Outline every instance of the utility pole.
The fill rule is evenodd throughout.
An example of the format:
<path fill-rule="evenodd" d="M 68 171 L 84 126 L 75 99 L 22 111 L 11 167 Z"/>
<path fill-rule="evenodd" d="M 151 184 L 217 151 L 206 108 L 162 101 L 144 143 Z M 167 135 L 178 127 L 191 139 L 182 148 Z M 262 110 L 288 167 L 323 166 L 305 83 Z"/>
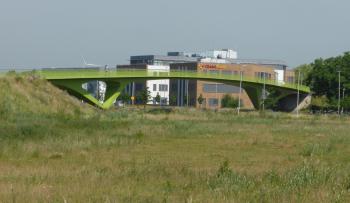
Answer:
<path fill-rule="evenodd" d="M 264 75 L 263 91 L 263 97 L 262 110 L 265 111 L 265 104 L 266 90 L 266 74 L 265 72 L 263 73 Z"/>
<path fill-rule="evenodd" d="M 343 87 L 343 92 L 342 99 L 344 102 L 345 96 L 345 87 Z M 342 107 L 341 114 L 343 114 L 344 110 L 344 104 Z"/>
<path fill-rule="evenodd" d="M 300 93 L 300 84 L 301 74 L 299 69 L 298 71 L 298 79 L 297 83 L 298 81 L 297 88 L 297 104 L 296 109 L 297 117 L 299 117 L 299 107 Z"/>
<path fill-rule="evenodd" d="M 215 94 L 217 101 L 217 110 L 219 108 L 219 104 L 218 93 L 217 94 L 218 90 L 218 83 L 214 84 L 216 85 L 216 90 Z"/>
<path fill-rule="evenodd" d="M 186 97 L 187 108 L 189 105 L 189 80 L 186 80 L 186 91 L 187 91 L 186 95 L 187 99 Z M 187 73 L 188 69 L 186 66 L 186 71 Z"/>
<path fill-rule="evenodd" d="M 238 110 L 237 108 L 238 116 L 240 114 L 241 102 L 242 87 L 243 74 L 241 70 L 240 72 L 240 84 L 239 89 L 240 87 L 239 91 L 238 106 Z"/>
<path fill-rule="evenodd" d="M 131 89 L 132 93 L 132 97 L 135 98 L 135 83 L 136 82 L 132 82 L 132 91 Z M 132 105 L 135 105 L 135 99 L 132 101 Z"/>
<path fill-rule="evenodd" d="M 340 85 L 341 87 L 340 75 L 341 71 L 337 71 L 338 73 L 338 115 L 340 115 L 340 107 L 341 93 L 341 89 Z"/>
<path fill-rule="evenodd" d="M 187 107 L 189 106 L 189 80 L 186 80 L 186 93 L 187 91 L 186 95 L 186 99 Z"/>

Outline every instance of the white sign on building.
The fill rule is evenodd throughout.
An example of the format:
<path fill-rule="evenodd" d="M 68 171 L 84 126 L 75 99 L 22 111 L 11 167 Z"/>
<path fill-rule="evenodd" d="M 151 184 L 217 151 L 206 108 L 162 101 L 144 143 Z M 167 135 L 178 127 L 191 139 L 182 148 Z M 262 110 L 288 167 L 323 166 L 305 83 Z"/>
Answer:
<path fill-rule="evenodd" d="M 284 80 L 284 70 L 280 70 L 276 69 L 274 71 L 276 75 L 276 81 L 279 82 L 277 83 L 281 85 L 285 83 Z"/>
<path fill-rule="evenodd" d="M 169 90 L 170 80 L 168 79 L 163 79 L 159 80 L 147 80 L 146 85 L 148 89 L 150 92 L 151 97 L 151 101 L 148 102 L 148 104 L 154 104 L 169 105 Z M 147 71 L 151 73 L 153 75 L 169 72 L 170 68 L 170 66 L 162 65 L 148 65 L 147 67 Z M 159 93 L 160 99 L 160 103 L 156 102 L 156 98 Z"/>

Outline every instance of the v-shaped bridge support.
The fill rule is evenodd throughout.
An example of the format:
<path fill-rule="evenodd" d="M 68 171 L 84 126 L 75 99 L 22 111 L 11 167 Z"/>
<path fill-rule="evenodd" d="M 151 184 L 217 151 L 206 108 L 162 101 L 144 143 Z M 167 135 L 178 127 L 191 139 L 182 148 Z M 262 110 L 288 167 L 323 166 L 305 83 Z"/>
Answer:
<path fill-rule="evenodd" d="M 51 80 L 52 83 L 62 89 L 66 90 L 70 93 L 77 97 L 97 106 L 103 109 L 108 109 L 113 105 L 115 101 L 124 89 L 125 87 L 129 82 L 130 81 L 122 80 L 117 80 L 119 81 L 111 80 L 101 80 L 101 81 L 105 82 L 107 87 L 106 86 L 105 100 L 102 102 L 97 99 L 84 89 L 82 87 L 83 84 L 91 81 L 92 80 L 82 79 L 64 79 L 60 80 Z"/>
<path fill-rule="evenodd" d="M 280 91 L 279 90 L 279 94 L 275 96 L 275 98 L 277 102 L 278 107 L 277 108 L 278 110 L 283 111 L 290 112 L 297 108 L 296 101 L 297 94 L 292 91 L 284 90 Z M 243 86 L 246 91 L 256 110 L 261 110 L 263 102 L 263 87 L 257 86 Z M 301 98 L 300 103 L 306 98 L 310 95 L 306 94 L 301 94 Z"/>

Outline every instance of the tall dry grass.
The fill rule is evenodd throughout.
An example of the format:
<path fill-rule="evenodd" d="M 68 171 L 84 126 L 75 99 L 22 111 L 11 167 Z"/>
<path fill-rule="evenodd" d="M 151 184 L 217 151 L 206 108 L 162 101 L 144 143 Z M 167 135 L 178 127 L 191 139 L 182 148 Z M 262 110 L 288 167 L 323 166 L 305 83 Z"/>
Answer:
<path fill-rule="evenodd" d="M 73 100 L 63 92 L 42 81 L 32 81 L 26 77 L 17 82 L 15 76 L 0 81 L 0 91 L 9 93 L 7 106 L 1 106 L 0 131 L 0 202 L 189 202 L 350 202 L 350 145 L 349 129 L 350 119 L 327 116 L 303 116 L 298 119 L 292 115 L 272 112 L 263 115 L 253 112 L 238 116 L 232 111 L 217 112 L 188 109 L 132 109 L 126 108 L 104 112 L 93 110 Z M 55 100 L 66 104 L 50 104 L 54 100 L 40 98 L 56 94 L 63 100 Z M 68 108 L 78 108 L 79 112 Z M 30 90 L 36 86 L 38 90 Z"/>

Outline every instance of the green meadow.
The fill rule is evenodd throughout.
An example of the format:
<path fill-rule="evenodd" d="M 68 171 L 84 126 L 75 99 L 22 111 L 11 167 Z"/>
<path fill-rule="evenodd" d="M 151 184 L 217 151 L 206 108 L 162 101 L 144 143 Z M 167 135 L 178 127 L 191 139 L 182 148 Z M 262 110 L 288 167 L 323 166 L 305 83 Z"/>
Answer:
<path fill-rule="evenodd" d="M 11 74 L 0 79 L 0 202 L 350 202 L 350 118 L 327 115 L 313 115 L 303 114 L 298 118 L 292 114 L 269 112 L 263 114 L 256 112 L 245 112 L 238 116 L 233 110 L 214 111 L 193 109 L 128 107 L 105 111 L 101 111 L 79 101 L 34 75 L 24 76 Z"/>

